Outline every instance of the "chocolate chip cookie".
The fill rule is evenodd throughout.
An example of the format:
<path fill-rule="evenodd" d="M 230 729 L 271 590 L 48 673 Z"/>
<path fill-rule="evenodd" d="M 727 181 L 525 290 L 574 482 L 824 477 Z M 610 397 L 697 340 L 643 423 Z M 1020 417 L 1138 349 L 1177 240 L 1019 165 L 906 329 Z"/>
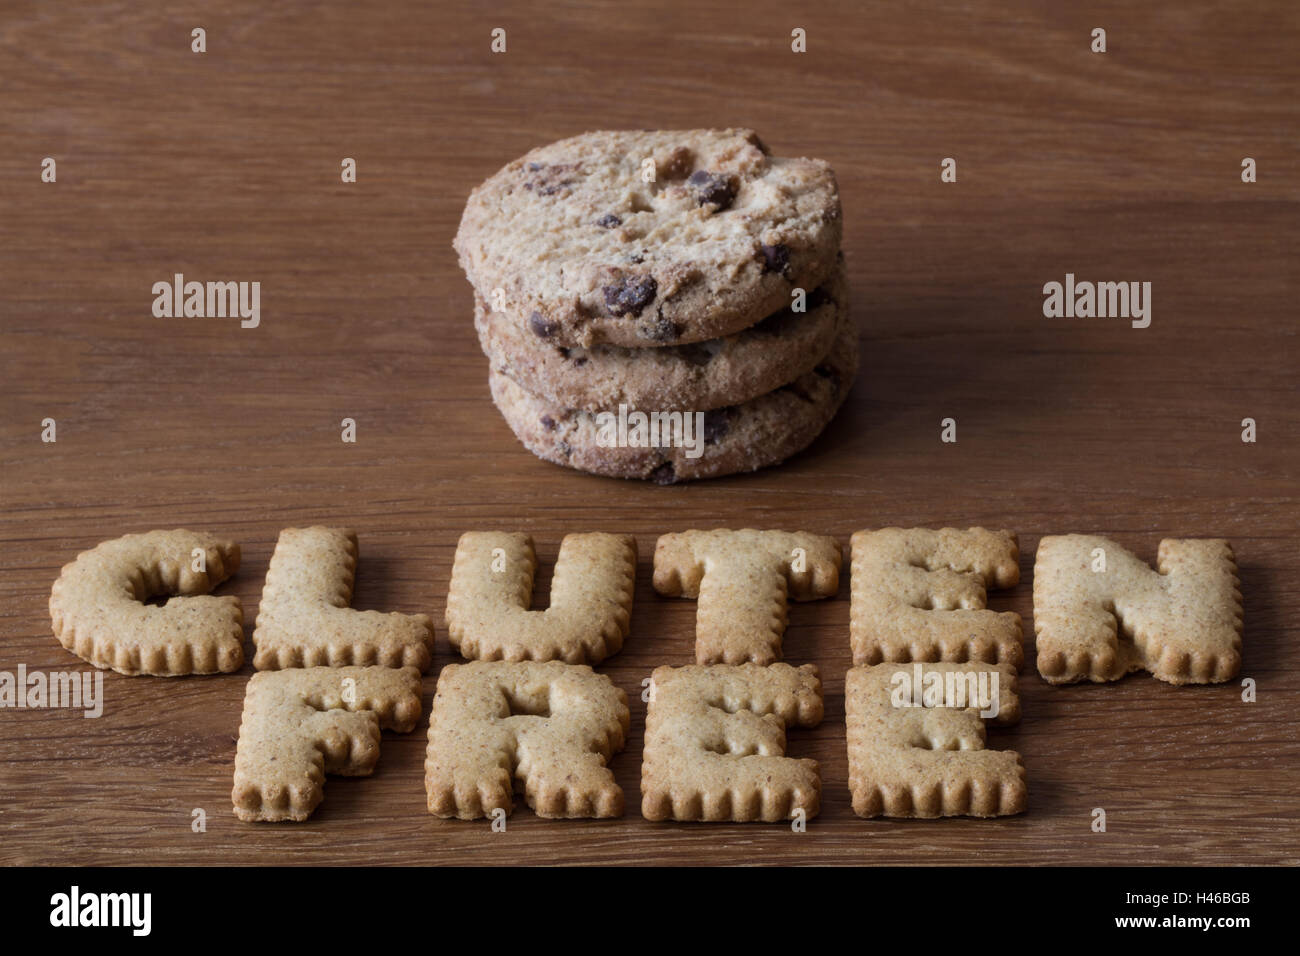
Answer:
<path fill-rule="evenodd" d="M 496 370 L 504 373 L 528 391 L 556 405 L 593 411 L 627 406 L 665 410 L 706 410 L 745 402 L 808 373 L 830 349 L 840 330 L 850 322 L 848 292 L 842 259 L 826 284 L 805 295 L 799 313 L 787 308 L 736 334 L 704 342 L 653 349 L 636 349 L 605 345 L 588 348 L 557 346 L 520 327 L 506 316 L 489 311 L 480 297 L 475 320 L 481 346 Z"/>
<path fill-rule="evenodd" d="M 454 243 L 464 271 L 489 307 L 554 346 L 587 348 L 603 344 L 636 347 L 676 345 L 716 339 L 748 327 L 789 305 L 792 288 L 815 289 L 830 277 L 842 237 L 840 201 L 834 173 L 824 161 L 773 157 L 750 129 L 591 132 L 536 149 L 508 165 L 471 192 Z"/>
<path fill-rule="evenodd" d="M 701 455 L 691 458 L 686 447 L 619 447 L 608 444 L 609 432 L 595 412 L 565 408 L 530 393 L 495 368 L 490 372 L 490 385 L 494 401 L 517 438 L 538 457 L 554 463 L 597 474 L 615 477 L 650 479 L 665 484 L 754 470 L 781 462 L 810 444 L 829 422 L 849 392 L 858 364 L 857 330 L 848 322 L 839 334 L 830 352 L 811 370 L 794 381 L 744 403 L 704 412 Z"/>

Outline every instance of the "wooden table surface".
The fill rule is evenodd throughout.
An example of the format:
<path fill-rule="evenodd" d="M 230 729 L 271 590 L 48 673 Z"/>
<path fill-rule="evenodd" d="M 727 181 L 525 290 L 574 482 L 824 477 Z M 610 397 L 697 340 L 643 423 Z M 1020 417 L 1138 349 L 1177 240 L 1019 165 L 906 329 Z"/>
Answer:
<path fill-rule="evenodd" d="M 233 818 L 229 794 L 241 703 L 248 674 L 166 680 L 106 674 L 103 717 L 58 710 L 0 710 L 0 861 L 8 863 L 950 863 L 1107 864 L 1298 862 L 1300 562 L 1296 389 L 1298 14 L 1295 3 L 1012 3 L 838 4 L 593 2 L 359 4 L 249 1 L 196 4 L 10 2 L 0 22 L 0 294 L 1 336 L 0 669 L 88 669 L 51 638 L 46 601 L 58 569 L 80 551 L 127 532 L 189 526 L 242 541 L 244 567 L 220 592 L 239 595 L 250 628 L 279 529 L 320 522 L 357 528 L 362 552 L 355 607 L 430 612 L 438 622 L 436 668 L 424 680 L 426 714 L 438 668 L 455 659 L 441 622 L 456 539 L 466 529 L 527 530 L 549 563 L 567 531 L 633 531 L 641 549 L 632 632 L 624 650 L 600 668 L 630 694 L 633 728 L 613 766 L 629 808 L 621 821 L 548 822 L 519 806 L 505 831 L 428 816 L 421 779 L 426 727 L 386 739 L 373 777 L 328 780 L 324 803 L 306 825 L 247 825 Z M 837 535 L 885 525 L 1006 527 L 1020 533 L 1022 584 L 991 602 L 1031 619 L 1032 557 L 1042 534 L 1104 533 L 1151 561 L 1161 537 L 1227 536 L 1236 546 L 1245 605 L 1244 675 L 1258 682 L 1258 702 L 1243 703 L 1239 684 L 1179 689 L 1139 675 L 1105 686 L 1049 687 L 1025 664 L 1022 724 L 989 740 L 1022 753 L 1031 790 L 1028 814 L 994 821 L 895 822 L 854 818 L 847 793 L 843 689 L 848 660 L 848 575 L 837 599 L 794 607 L 785 659 L 820 666 L 828 701 L 823 725 L 790 734 L 790 753 L 822 762 L 824 809 L 802 835 L 783 825 L 652 825 L 638 816 L 644 712 L 639 683 L 657 665 L 691 661 L 695 603 L 655 597 L 649 563 L 658 533 L 695 527 L 780 527 Z M 527 148 L 592 128 L 752 125 L 777 153 L 825 157 L 838 170 L 864 363 L 845 410 L 812 448 L 776 470 L 674 488 L 589 477 L 540 462 L 521 448 L 493 409 L 451 240 L 468 190 Z M 193 279 L 262 282 L 262 321 L 153 318 L 151 285 L 178 271 Z M 1044 317 L 1042 286 L 1065 277 L 1152 282 L 1152 323 Z M 341 158 L 357 159 L 358 182 L 340 182 Z M 492 28 L 507 29 L 507 53 L 489 52 Z M 957 158 L 958 182 L 939 181 L 943 158 Z M 806 29 L 808 53 L 790 52 L 792 28 Z M 190 52 L 193 27 L 207 29 L 207 53 Z M 1107 29 L 1108 53 L 1088 49 L 1096 26 Z M 1241 182 L 1242 158 L 1257 160 L 1258 183 Z M 955 418 L 958 442 L 940 442 L 940 421 Z M 39 180 L 45 156 L 57 159 L 57 183 Z M 340 441 L 342 418 L 357 421 L 357 443 Z M 1091 832 L 1095 807 L 1107 809 L 1108 833 Z M 57 443 L 41 442 L 44 418 L 57 420 Z M 1258 442 L 1241 441 L 1243 418 L 1257 421 Z M 206 811 L 206 833 L 190 829 L 194 809 Z"/>

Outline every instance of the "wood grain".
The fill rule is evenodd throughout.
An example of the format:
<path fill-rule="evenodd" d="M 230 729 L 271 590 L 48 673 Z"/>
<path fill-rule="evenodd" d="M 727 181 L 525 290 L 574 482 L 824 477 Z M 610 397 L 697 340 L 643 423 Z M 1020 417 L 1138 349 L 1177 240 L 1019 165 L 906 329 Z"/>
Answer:
<path fill-rule="evenodd" d="M 328 780 L 324 805 L 304 826 L 245 826 L 229 809 L 234 746 L 246 675 L 175 680 L 106 676 L 103 718 L 62 711 L 0 710 L 0 862 L 99 864 L 188 863 L 1227 863 L 1300 861 L 1297 620 L 1300 615 L 1296 372 L 1297 8 L 1293 3 L 976 3 L 856 4 L 562 2 L 548 3 L 223 3 L 9 3 L 0 26 L 0 308 L 1 376 L 0 669 L 83 667 L 50 637 L 46 600 L 59 566 L 102 539 L 156 527 L 196 527 L 242 541 L 245 567 L 222 592 L 239 594 L 251 623 L 278 529 L 315 521 L 355 526 L 362 542 L 356 607 L 442 613 L 455 541 L 465 529 L 528 530 L 549 562 L 568 530 L 635 532 L 642 552 L 631 639 L 603 669 L 632 697 L 632 737 L 613 765 L 630 807 L 622 821 L 554 823 L 517 810 L 506 832 L 428 817 L 422 787 L 423 732 L 386 738 L 374 777 Z M 786 659 L 820 665 L 828 697 L 825 723 L 791 735 L 791 752 L 822 761 L 825 810 L 802 835 L 782 826 L 650 825 L 636 813 L 644 714 L 639 682 L 656 666 L 690 661 L 695 604 L 653 596 L 649 560 L 658 533 L 700 526 L 785 527 L 838 535 L 886 524 L 1007 526 L 1021 534 L 1023 583 L 992 602 L 1031 618 L 1032 555 L 1043 533 L 1106 533 L 1151 561 L 1161 536 L 1227 536 L 1236 546 L 1246 601 L 1245 674 L 1258 682 L 1258 703 L 1241 703 L 1239 687 L 1175 688 L 1139 675 L 1110 686 L 1051 688 L 1026 666 L 1022 724 L 991 741 L 1021 751 L 1030 777 L 1030 812 L 1003 821 L 861 822 L 848 807 L 843 703 L 848 597 L 794 608 Z M 821 156 L 836 165 L 843 191 L 846 251 L 864 340 L 864 370 L 843 413 L 811 449 L 776 471 L 667 489 L 584 476 L 541 463 L 520 448 L 492 408 L 471 322 L 472 297 L 449 246 L 466 193 L 527 148 L 591 128 L 753 125 L 777 152 Z M 151 284 L 174 274 L 262 282 L 262 324 L 152 318 Z M 1070 272 L 1081 278 L 1153 282 L 1153 325 L 1043 318 L 1041 286 Z M 1088 52 L 1092 27 L 1108 29 L 1109 53 Z M 489 53 L 489 30 L 507 28 L 508 53 Z M 359 182 L 339 182 L 342 157 L 358 159 Z M 190 53 L 191 27 L 208 30 L 208 53 Z M 792 27 L 808 30 L 808 53 L 789 52 Z M 39 182 L 44 156 L 58 159 L 58 183 Z M 939 162 L 958 158 L 958 182 L 940 183 Z M 1090 832 L 1092 808 L 1107 808 L 1109 833 Z M 939 442 L 943 417 L 958 420 L 958 443 Z M 1240 182 L 1242 157 L 1257 159 L 1259 182 Z M 358 421 L 358 443 L 340 442 L 341 418 Z M 40 442 L 44 417 L 58 420 L 58 443 Z M 1258 443 L 1240 441 L 1242 418 L 1258 421 Z M 207 810 L 207 832 L 191 832 L 192 809 Z M 439 626 L 437 667 L 454 659 Z"/>

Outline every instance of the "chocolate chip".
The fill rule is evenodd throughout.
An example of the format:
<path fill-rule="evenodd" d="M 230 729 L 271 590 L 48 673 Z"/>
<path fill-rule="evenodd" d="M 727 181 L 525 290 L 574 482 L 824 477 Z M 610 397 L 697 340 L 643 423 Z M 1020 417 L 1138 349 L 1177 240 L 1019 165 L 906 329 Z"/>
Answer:
<path fill-rule="evenodd" d="M 539 337 L 545 339 L 553 337 L 559 329 L 558 323 L 543 316 L 540 312 L 535 311 L 530 314 L 529 321 L 529 326 L 532 332 Z"/>
<path fill-rule="evenodd" d="M 664 343 L 673 342 L 679 339 L 683 330 L 681 325 L 663 317 L 662 312 L 659 312 L 654 320 L 646 322 L 638 330 L 638 334 L 642 337 L 654 341 Z"/>
<path fill-rule="evenodd" d="M 672 462 L 666 462 L 656 468 L 650 473 L 649 478 L 655 482 L 662 485 L 671 484 L 676 481 L 675 470 Z"/>
<path fill-rule="evenodd" d="M 610 229 L 622 225 L 622 219 L 613 213 L 609 213 L 596 220 L 596 225 L 606 229 Z"/>
<path fill-rule="evenodd" d="M 568 360 L 570 357 L 571 351 L 568 347 L 556 346 L 557 351 L 563 359 Z"/>
<path fill-rule="evenodd" d="M 549 431 L 554 431 L 558 426 L 554 419 L 550 416 L 544 413 L 540 418 L 540 423 Z"/>
<path fill-rule="evenodd" d="M 676 147 L 662 165 L 661 171 L 665 179 L 675 180 L 685 177 L 694 165 L 694 157 L 690 149 L 683 147 Z"/>
<path fill-rule="evenodd" d="M 603 287 L 603 292 L 605 303 L 611 315 L 621 317 L 629 314 L 638 315 L 653 301 L 657 293 L 657 281 L 650 275 L 623 276 L 616 284 Z"/>
<path fill-rule="evenodd" d="M 703 424 L 703 434 L 705 445 L 711 445 L 715 444 L 729 433 L 731 408 L 713 409 L 705 413 Z"/>
<path fill-rule="evenodd" d="M 588 363 L 588 358 L 584 356 L 580 356 L 573 360 L 574 367 L 581 367 Z"/>
<path fill-rule="evenodd" d="M 761 251 L 764 262 L 763 272 L 773 272 L 783 273 L 788 269 L 790 252 L 788 247 L 783 244 L 761 245 Z"/>
<path fill-rule="evenodd" d="M 560 441 L 558 444 L 558 448 L 563 455 L 567 458 L 571 457 L 572 453 L 572 449 L 570 445 L 564 441 Z"/>
<path fill-rule="evenodd" d="M 719 212 L 729 208 L 734 199 L 736 190 L 729 177 L 701 170 L 691 174 L 687 182 L 695 196 L 698 205 L 715 204 Z"/>

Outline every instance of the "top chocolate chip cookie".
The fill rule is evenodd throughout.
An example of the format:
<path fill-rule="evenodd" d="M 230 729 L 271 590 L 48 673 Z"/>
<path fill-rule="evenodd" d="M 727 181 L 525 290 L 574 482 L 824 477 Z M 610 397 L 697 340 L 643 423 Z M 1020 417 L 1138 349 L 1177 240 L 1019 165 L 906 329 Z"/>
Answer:
<path fill-rule="evenodd" d="M 540 148 L 511 163 L 471 193 L 454 244 L 469 279 L 492 308 L 526 325 L 530 332 L 556 346 L 659 346 L 702 341 L 737 332 L 788 306 L 792 288 L 812 290 L 827 280 L 835 264 L 841 236 L 840 202 L 834 172 L 822 160 L 773 158 L 752 130 L 724 130 L 591 132 Z"/>

